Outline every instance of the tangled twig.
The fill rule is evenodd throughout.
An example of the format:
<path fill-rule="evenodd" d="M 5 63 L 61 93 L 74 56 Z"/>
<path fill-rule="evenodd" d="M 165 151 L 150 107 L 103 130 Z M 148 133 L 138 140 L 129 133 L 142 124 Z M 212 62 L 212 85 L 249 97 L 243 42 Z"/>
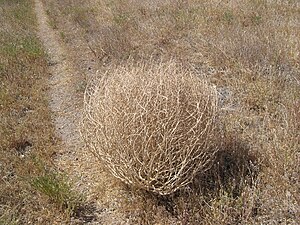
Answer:
<path fill-rule="evenodd" d="M 89 148 L 108 169 L 114 176 L 129 184 L 164 195 L 171 193 L 191 182 L 197 173 L 207 170 L 211 164 L 217 151 L 216 140 L 217 93 L 215 88 L 210 86 L 199 78 L 171 63 L 167 65 L 148 66 L 142 65 L 137 66 L 127 65 L 108 72 L 99 80 L 90 85 L 86 92 L 85 99 L 85 112 L 83 122 L 83 136 Z"/>

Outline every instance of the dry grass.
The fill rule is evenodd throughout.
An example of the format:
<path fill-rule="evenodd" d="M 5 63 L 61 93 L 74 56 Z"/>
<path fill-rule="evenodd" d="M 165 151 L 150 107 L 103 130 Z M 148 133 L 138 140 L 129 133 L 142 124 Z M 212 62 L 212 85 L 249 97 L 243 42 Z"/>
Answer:
<path fill-rule="evenodd" d="M 195 75 L 206 75 L 209 82 L 215 84 L 219 93 L 222 110 L 221 118 L 224 137 L 221 141 L 222 147 L 218 154 L 215 166 L 205 174 L 201 176 L 184 190 L 168 197 L 158 197 L 135 190 L 128 190 L 136 197 L 125 201 L 124 211 L 135 216 L 137 223 L 150 224 L 160 223 L 165 224 L 175 223 L 188 224 L 299 224 L 299 139 L 300 122 L 299 101 L 300 69 L 299 60 L 300 44 L 299 40 L 300 32 L 299 0 L 286 1 L 236 0 L 229 1 L 209 0 L 164 1 L 110 0 L 66 0 L 62 1 L 52 0 L 46 2 L 51 16 L 56 19 L 58 29 L 63 29 L 64 20 L 67 16 L 85 35 L 81 38 L 87 41 L 98 57 L 102 71 L 106 71 L 106 65 L 125 64 L 128 59 L 143 63 L 151 59 L 159 61 L 173 58 Z M 65 33 L 67 41 L 69 34 Z"/>
<path fill-rule="evenodd" d="M 35 35 L 36 29 L 36 20 L 33 10 L 33 2 L 24 0 L 0 1 L 0 84 L 0 201 L 0 224 L 44 224 L 65 223 L 69 218 L 70 213 L 66 209 L 65 205 L 75 201 L 68 200 L 70 194 L 68 183 L 60 177 L 52 164 L 52 156 L 59 147 L 60 141 L 55 134 L 48 105 L 48 92 L 47 81 L 49 73 L 45 54 L 39 41 Z M 45 179 L 52 177 L 52 183 L 46 183 Z M 44 191 L 52 187 L 53 193 Z M 55 200 L 60 197 L 59 201 Z"/>
<path fill-rule="evenodd" d="M 119 178 L 126 183 L 164 195 L 172 193 L 188 184 L 199 173 L 205 172 L 213 162 L 215 153 L 218 149 L 215 142 L 217 137 L 217 93 L 215 88 L 209 86 L 202 80 L 186 71 L 180 70 L 173 62 L 166 65 L 148 66 L 142 65 L 121 67 L 110 71 L 99 81 L 90 86 L 86 92 L 84 125 L 83 135 L 92 152 L 100 159 L 100 163 L 106 165 L 113 175 Z"/>

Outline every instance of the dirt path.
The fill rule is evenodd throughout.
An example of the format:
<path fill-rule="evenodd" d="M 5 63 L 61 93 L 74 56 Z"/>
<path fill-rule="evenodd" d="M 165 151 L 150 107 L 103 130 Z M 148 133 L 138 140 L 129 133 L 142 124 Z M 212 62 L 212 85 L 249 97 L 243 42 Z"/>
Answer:
<path fill-rule="evenodd" d="M 74 98 L 76 90 L 74 88 L 75 79 L 76 74 L 71 63 L 68 60 L 65 50 L 60 43 L 55 33 L 48 24 L 48 21 L 43 6 L 40 1 L 36 1 L 36 10 L 39 26 L 39 35 L 44 45 L 49 56 L 49 65 L 52 76 L 50 82 L 51 89 L 50 90 L 51 99 L 50 106 L 55 115 L 55 125 L 64 143 L 69 146 L 78 145 L 79 139 L 78 132 L 76 132 L 76 119 L 78 121 L 79 115 L 75 113 L 79 111 L 76 107 L 78 102 Z"/>
<path fill-rule="evenodd" d="M 75 60 L 72 54 L 60 39 L 58 32 L 52 29 L 48 22 L 48 18 L 41 0 L 35 0 L 35 9 L 38 21 L 38 34 L 48 54 L 50 71 L 52 75 L 49 82 L 50 106 L 53 113 L 53 119 L 58 133 L 62 140 L 63 144 L 57 155 L 55 161 L 58 168 L 66 174 L 67 174 L 77 193 L 87 197 L 87 206 L 78 217 L 72 219 L 72 224 L 127 224 L 128 220 L 125 219 L 123 214 L 119 212 L 120 205 L 119 202 L 122 194 L 117 181 L 109 175 L 103 171 L 99 171 L 99 167 L 93 166 L 98 163 L 95 159 L 84 147 L 79 134 L 79 124 L 82 106 L 82 92 L 78 88 L 86 76 L 78 65 L 78 61 L 88 61 L 87 55 L 82 54 L 82 57 Z"/>

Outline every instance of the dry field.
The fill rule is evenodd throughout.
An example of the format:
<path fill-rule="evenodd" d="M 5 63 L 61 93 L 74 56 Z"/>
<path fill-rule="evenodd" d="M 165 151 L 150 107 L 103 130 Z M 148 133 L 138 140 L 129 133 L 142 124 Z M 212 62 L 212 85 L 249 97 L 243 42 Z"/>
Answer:
<path fill-rule="evenodd" d="M 186 69 L 216 85 L 219 92 L 222 111 L 221 118 L 224 135 L 220 142 L 223 146 L 212 169 L 186 189 L 169 197 L 161 198 L 140 194 L 137 201 L 128 203 L 126 211 L 137 214 L 140 223 L 149 224 L 159 223 L 164 224 L 176 223 L 189 224 L 297 224 L 299 219 L 299 144 L 300 72 L 299 68 L 300 32 L 300 5 L 298 1 L 255 0 L 209 1 L 182 0 L 174 1 L 157 1 L 117 0 L 59 1 L 45 1 L 54 27 L 61 31 L 65 42 L 71 46 L 74 36 L 63 30 L 66 18 L 73 23 L 77 30 L 81 30 L 81 39 L 86 41 L 97 57 L 98 71 L 104 71 L 109 67 L 133 63 L 175 60 Z"/>
<path fill-rule="evenodd" d="M 52 157 L 60 146 L 60 140 L 55 134 L 49 108 L 48 89 L 47 85 L 49 76 L 47 60 L 41 44 L 36 35 L 36 20 L 33 1 L 21 0 L 14 0 L 10 1 L 0 0 L 0 114 L 0 224 L 6 225 L 19 224 L 66 224 L 70 217 L 70 212 L 80 203 L 73 193 L 64 175 L 58 172 L 53 163 Z"/>
<path fill-rule="evenodd" d="M 115 68 L 132 68 L 126 65 L 168 64 L 170 60 L 191 74 L 201 77 L 217 87 L 219 97 L 221 137 L 218 141 L 220 148 L 213 165 L 207 172 L 196 177 L 192 183 L 170 195 L 161 196 L 117 183 L 113 186 L 127 192 L 121 203 L 121 210 L 131 224 L 300 224 L 300 187 L 299 180 L 300 151 L 300 4 L 298 0 L 233 0 L 229 1 L 209 0 L 165 0 L 43 0 L 52 28 L 59 34 L 62 40 L 74 57 L 82 57 L 77 43 L 86 44 L 94 57 L 78 64 L 83 70 L 96 71 L 100 75 Z M 53 165 L 51 158 L 61 143 L 55 135 L 48 106 L 47 84 L 48 74 L 45 53 L 34 33 L 36 29 L 36 19 L 32 11 L 33 1 L 17 0 L 0 0 L 0 136 L 0 224 L 68 224 L 69 220 L 84 201 L 75 197 L 68 180 Z M 104 198 L 112 185 L 103 185 L 99 190 L 99 199 Z M 89 76 L 83 76 L 78 91 L 82 92 Z"/>

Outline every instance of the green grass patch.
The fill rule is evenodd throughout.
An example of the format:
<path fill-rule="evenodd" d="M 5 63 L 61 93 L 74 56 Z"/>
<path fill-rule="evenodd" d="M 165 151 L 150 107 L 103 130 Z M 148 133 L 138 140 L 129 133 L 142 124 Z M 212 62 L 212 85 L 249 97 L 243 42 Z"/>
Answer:
<path fill-rule="evenodd" d="M 234 16 L 232 12 L 228 10 L 223 13 L 223 18 L 226 23 L 231 24 L 233 22 L 234 18 Z"/>
<path fill-rule="evenodd" d="M 3 55 L 11 57 L 17 57 L 21 54 L 25 54 L 29 57 L 38 57 L 42 55 L 43 51 L 39 42 L 38 39 L 32 36 L 27 36 L 19 40 L 10 41 L 6 43 L 4 43 L 2 47 L 0 49 L 0 54 L 2 53 Z M 4 65 L 0 65 L 0 71 L 2 66 Z"/>
<path fill-rule="evenodd" d="M 62 175 L 54 171 L 51 171 L 47 170 L 44 174 L 40 176 L 34 177 L 30 183 L 36 190 L 48 197 L 50 201 L 58 205 L 59 207 L 60 208 L 68 211 L 71 212 L 80 205 L 81 197 L 75 194 L 75 193 L 71 188 L 71 186 L 67 183 L 67 179 Z"/>

